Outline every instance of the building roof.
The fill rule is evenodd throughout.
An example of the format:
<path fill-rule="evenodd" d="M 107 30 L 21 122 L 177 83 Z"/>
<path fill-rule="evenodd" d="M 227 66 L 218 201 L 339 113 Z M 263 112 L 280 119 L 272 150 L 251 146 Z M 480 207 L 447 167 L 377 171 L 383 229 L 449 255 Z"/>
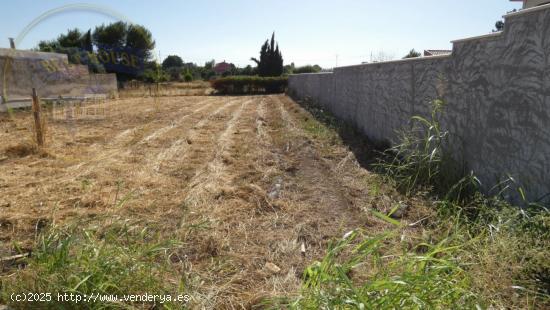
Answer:
<path fill-rule="evenodd" d="M 226 72 L 231 70 L 231 64 L 228 63 L 224 61 L 223 62 L 216 64 L 213 68 L 214 71 L 219 74 Z"/>
<path fill-rule="evenodd" d="M 424 56 L 437 56 L 450 55 L 452 52 L 452 50 L 424 50 Z"/>

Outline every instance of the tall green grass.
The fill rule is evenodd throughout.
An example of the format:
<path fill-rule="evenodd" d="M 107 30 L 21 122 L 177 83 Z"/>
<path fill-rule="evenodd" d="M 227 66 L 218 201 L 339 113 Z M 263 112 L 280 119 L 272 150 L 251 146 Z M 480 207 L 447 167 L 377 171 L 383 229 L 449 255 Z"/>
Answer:
<path fill-rule="evenodd" d="M 502 199 L 506 191 L 515 188 L 504 182 L 494 187 L 499 191 L 490 196 L 479 192 L 479 180 L 450 158 L 448 153 L 449 133 L 442 128 L 439 120 L 443 112 L 444 102 L 436 99 L 430 118 L 414 117 L 412 130 L 402 133 L 400 141 L 383 155 L 375 166 L 385 179 L 407 196 L 414 196 L 422 192 L 421 198 L 429 200 L 436 214 L 422 224 L 421 234 L 408 232 L 408 226 L 386 215 L 372 210 L 373 215 L 392 224 L 395 228 L 383 234 L 369 236 L 357 231 L 332 244 L 323 259 L 310 265 L 304 272 L 302 288 L 297 296 L 271 300 L 271 306 L 298 309 L 485 309 L 498 308 L 540 309 L 550 307 L 550 217 L 547 207 L 527 202 L 521 188 L 519 193 L 524 199 L 521 207 L 511 205 Z M 401 237 L 408 234 L 411 238 L 405 243 Z M 327 127 L 335 126 L 333 121 Z"/>
<path fill-rule="evenodd" d="M 169 262 L 168 257 L 179 244 L 170 240 L 163 240 L 159 234 L 141 223 L 119 218 L 111 218 L 100 221 L 75 223 L 65 227 L 54 227 L 38 238 L 36 247 L 27 263 L 26 268 L 10 276 L 1 278 L 0 303 L 5 303 L 15 309 L 124 309 L 136 307 L 178 309 L 186 305 L 170 302 L 153 304 L 147 303 L 100 302 L 80 303 L 69 302 L 57 303 L 56 293 L 70 293 L 84 295 L 99 294 L 103 295 L 154 294 L 185 294 L 185 280 L 174 275 L 173 265 Z M 52 293 L 54 297 L 51 302 L 14 302 L 10 300 L 11 293 L 26 293 L 24 292 Z"/>
<path fill-rule="evenodd" d="M 388 248 L 387 243 L 398 243 L 399 235 L 397 231 L 375 236 L 367 236 L 356 230 L 330 246 L 324 259 L 309 266 L 304 273 L 303 295 L 288 306 L 294 309 L 450 309 L 463 309 L 480 307 L 479 298 L 471 289 L 470 279 L 453 255 L 459 251 L 460 247 L 450 246 L 447 239 L 435 245 L 419 244 L 424 248 L 410 250 L 403 246 L 399 252 L 391 254 L 392 249 Z"/>
<path fill-rule="evenodd" d="M 395 183 L 398 189 L 409 195 L 420 189 L 428 189 L 449 197 L 453 195 L 457 199 L 466 194 L 472 194 L 480 183 L 474 176 L 467 174 L 464 166 L 453 159 L 449 152 L 449 132 L 443 129 L 440 123 L 440 119 L 445 107 L 445 101 L 437 99 L 433 101 L 430 117 L 415 116 L 411 118 L 412 125 L 410 130 L 400 132 L 398 143 L 385 151 L 385 155 L 381 159 L 376 166 L 387 178 Z"/>
<path fill-rule="evenodd" d="M 426 233 L 430 237 L 422 238 L 411 244 L 400 238 L 406 226 L 384 215 L 378 216 L 397 226 L 388 232 L 372 236 L 367 235 L 360 231 L 355 231 L 332 243 L 323 259 L 313 263 L 304 270 L 302 287 L 298 297 L 269 301 L 273 308 L 285 307 L 292 309 L 485 309 L 498 308 L 541 309 L 550 305 L 548 281 L 549 261 L 548 215 L 541 212 L 535 212 L 527 216 L 510 209 L 491 214 L 499 219 L 465 225 L 460 225 L 452 220 L 438 221 L 437 226 Z"/>

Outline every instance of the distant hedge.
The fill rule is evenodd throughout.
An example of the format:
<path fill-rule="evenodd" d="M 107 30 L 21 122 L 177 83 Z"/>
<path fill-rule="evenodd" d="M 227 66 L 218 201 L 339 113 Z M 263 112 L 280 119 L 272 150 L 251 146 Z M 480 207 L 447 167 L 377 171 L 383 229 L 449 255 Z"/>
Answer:
<path fill-rule="evenodd" d="M 281 93 L 285 92 L 288 82 L 288 77 L 269 77 L 247 76 L 231 76 L 227 77 L 221 78 L 210 81 L 212 88 L 214 88 L 218 94 L 247 94 L 270 93 Z"/>

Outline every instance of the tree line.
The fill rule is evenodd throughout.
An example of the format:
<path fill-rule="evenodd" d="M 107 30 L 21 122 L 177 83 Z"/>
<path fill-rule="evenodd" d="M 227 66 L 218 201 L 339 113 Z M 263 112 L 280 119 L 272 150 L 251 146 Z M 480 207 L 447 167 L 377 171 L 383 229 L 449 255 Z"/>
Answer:
<path fill-rule="evenodd" d="M 100 73 L 116 73 L 119 80 L 136 79 L 143 79 L 155 69 L 152 59 L 152 52 L 155 46 L 155 42 L 150 31 L 143 26 L 121 22 L 116 22 L 107 25 L 103 24 L 84 32 L 76 28 L 70 29 L 64 34 L 59 35 L 56 39 L 47 41 L 39 41 L 38 50 L 45 52 L 54 52 L 67 54 L 70 63 L 87 65 L 91 72 Z"/>
<path fill-rule="evenodd" d="M 134 79 L 150 82 L 176 81 L 209 80 L 221 76 L 249 76 L 272 77 L 290 74 L 307 73 L 315 73 L 323 70 L 319 65 L 311 65 L 296 67 L 293 63 L 285 66 L 282 53 L 273 33 L 270 40 L 266 40 L 260 49 L 259 58 L 251 57 L 256 66 L 238 67 L 231 63 L 221 66 L 212 60 L 200 65 L 190 62 L 185 62 L 179 55 L 168 55 L 160 65 L 153 58 L 153 51 L 156 44 L 151 32 L 142 25 L 130 24 L 121 21 L 109 24 L 103 24 L 87 31 L 82 31 L 76 28 L 59 35 L 56 39 L 40 41 L 36 50 L 47 52 L 66 53 L 70 63 L 87 65 L 90 71 L 96 73 L 116 73 L 118 81 L 122 81 Z"/>

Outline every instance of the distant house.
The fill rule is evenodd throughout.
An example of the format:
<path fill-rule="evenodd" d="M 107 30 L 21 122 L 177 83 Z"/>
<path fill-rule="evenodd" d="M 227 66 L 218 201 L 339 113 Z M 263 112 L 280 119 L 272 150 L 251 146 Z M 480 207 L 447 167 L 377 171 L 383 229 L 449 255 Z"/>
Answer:
<path fill-rule="evenodd" d="M 550 0 L 511 0 L 509 1 L 516 2 L 523 1 L 523 9 L 531 8 L 534 7 L 546 4 L 550 4 Z"/>
<path fill-rule="evenodd" d="M 225 72 L 231 71 L 232 65 L 224 61 L 222 62 L 217 64 L 213 67 L 213 71 L 217 74 L 220 75 L 224 73 Z"/>
<path fill-rule="evenodd" d="M 438 56 L 449 55 L 453 52 L 450 50 L 424 50 L 424 56 Z"/>

